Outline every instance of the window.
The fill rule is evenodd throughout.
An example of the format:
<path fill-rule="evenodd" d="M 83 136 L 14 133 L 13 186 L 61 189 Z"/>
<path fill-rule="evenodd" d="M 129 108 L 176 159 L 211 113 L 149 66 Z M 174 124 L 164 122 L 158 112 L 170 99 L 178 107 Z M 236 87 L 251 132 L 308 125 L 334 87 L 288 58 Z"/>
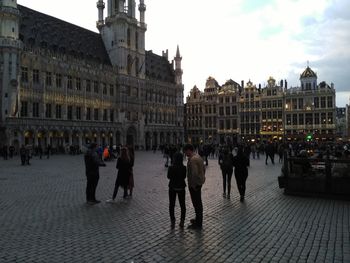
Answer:
<path fill-rule="evenodd" d="M 303 98 L 300 98 L 299 97 L 298 102 L 299 109 L 303 109 L 304 107 L 303 102 Z"/>
<path fill-rule="evenodd" d="M 230 98 L 228 97 L 226 97 L 225 100 L 226 103 L 229 103 L 230 102 Z"/>
<path fill-rule="evenodd" d="M 326 108 L 326 97 L 321 97 L 321 108 Z"/>
<path fill-rule="evenodd" d="M 76 78 L 76 90 L 81 91 L 81 78 Z"/>
<path fill-rule="evenodd" d="M 107 116 L 108 118 L 107 114 L 108 116 L 107 111 L 107 109 L 104 109 L 103 112 L 103 121 L 107 121 Z"/>
<path fill-rule="evenodd" d="M 21 101 L 21 117 L 28 117 L 28 102 L 26 101 Z"/>
<path fill-rule="evenodd" d="M 332 112 L 328 112 L 328 124 L 333 124 L 333 113 Z"/>
<path fill-rule="evenodd" d="M 86 115 L 86 120 L 91 120 L 91 108 L 87 108 Z"/>
<path fill-rule="evenodd" d="M 304 114 L 299 114 L 299 125 L 304 125 Z"/>
<path fill-rule="evenodd" d="M 219 107 L 219 115 L 222 116 L 224 115 L 224 107 Z"/>
<path fill-rule="evenodd" d="M 107 95 L 107 87 L 106 83 L 103 83 L 103 94 L 106 95 Z"/>
<path fill-rule="evenodd" d="M 232 122 L 232 127 L 233 129 L 237 129 L 237 119 L 233 119 Z"/>
<path fill-rule="evenodd" d="M 62 117 L 62 105 L 58 104 L 56 106 L 56 117 L 57 119 L 61 119 Z"/>
<path fill-rule="evenodd" d="M 39 84 L 40 83 L 39 76 L 39 70 L 35 69 L 33 71 L 33 83 L 35 84 Z"/>
<path fill-rule="evenodd" d="M 51 104 L 46 104 L 45 115 L 46 118 L 51 118 L 52 116 L 52 108 Z"/>
<path fill-rule="evenodd" d="M 305 116 L 305 121 L 306 125 L 312 125 L 313 123 L 313 114 L 311 113 L 306 113 Z"/>
<path fill-rule="evenodd" d="M 37 102 L 33 102 L 32 106 L 33 104 L 33 117 L 38 118 L 39 116 L 39 103 Z"/>
<path fill-rule="evenodd" d="M 99 113 L 98 109 L 95 108 L 94 111 L 94 120 L 97 121 L 99 120 Z"/>
<path fill-rule="evenodd" d="M 262 108 L 266 108 L 266 101 L 262 101 Z"/>
<path fill-rule="evenodd" d="M 61 88 L 62 86 L 62 75 L 60 74 L 56 74 L 56 86 L 57 88 Z"/>
<path fill-rule="evenodd" d="M 224 120 L 220 120 L 219 126 L 222 131 L 224 128 Z"/>
<path fill-rule="evenodd" d="M 329 108 L 333 108 L 333 98 L 331 97 L 327 97 L 327 107 Z"/>
<path fill-rule="evenodd" d="M 76 118 L 77 120 L 81 120 L 81 107 L 76 107 Z"/>
<path fill-rule="evenodd" d="M 298 115 L 297 114 L 293 114 L 293 125 L 298 125 L 298 123 L 297 119 Z"/>
<path fill-rule="evenodd" d="M 230 115 L 230 107 L 228 105 L 226 108 L 226 115 Z"/>
<path fill-rule="evenodd" d="M 131 40 L 131 32 L 129 27 L 127 30 L 127 45 L 130 46 Z"/>
<path fill-rule="evenodd" d="M 297 100 L 298 99 L 294 98 L 292 100 L 292 108 L 293 110 L 297 109 Z"/>
<path fill-rule="evenodd" d="M 110 122 L 113 122 L 114 120 L 114 111 L 112 108 L 110 111 Z M 147 117 L 146 120 L 147 122 Z"/>
<path fill-rule="evenodd" d="M 326 119 L 326 113 L 321 113 L 321 122 L 322 124 L 326 124 L 327 120 Z"/>
<path fill-rule="evenodd" d="M 267 115 L 266 112 L 262 112 L 262 119 L 265 120 Z"/>
<path fill-rule="evenodd" d="M 287 125 L 291 125 L 291 114 L 287 114 L 286 117 L 286 123 Z"/>
<path fill-rule="evenodd" d="M 229 119 L 227 120 L 226 121 L 226 129 L 231 129 L 231 123 Z"/>
<path fill-rule="evenodd" d="M 94 93 L 99 93 L 99 91 L 98 82 L 96 81 L 94 81 Z"/>
<path fill-rule="evenodd" d="M 314 116 L 314 124 L 319 125 L 320 123 L 320 118 L 319 120 L 320 116 L 319 113 L 315 113 Z"/>
<path fill-rule="evenodd" d="M 72 76 L 67 76 L 67 88 L 69 89 L 73 89 L 73 81 Z"/>
<path fill-rule="evenodd" d="M 232 106 L 232 115 L 236 115 L 237 113 L 237 106 Z"/>
<path fill-rule="evenodd" d="M 315 108 L 319 108 L 319 97 L 314 97 L 314 106 Z"/>
<path fill-rule="evenodd" d="M 73 114 L 73 108 L 70 104 L 67 108 L 67 118 L 68 120 L 72 120 Z"/>
<path fill-rule="evenodd" d="M 271 101 L 267 101 L 267 108 L 271 108 Z"/>
<path fill-rule="evenodd" d="M 139 42 L 138 44 L 139 40 L 139 35 L 137 31 L 135 34 L 135 47 L 137 51 L 139 47 Z"/>
<path fill-rule="evenodd" d="M 86 92 L 91 92 L 91 81 L 90 80 L 86 80 Z"/>
<path fill-rule="evenodd" d="M 46 87 L 51 87 L 52 85 L 52 73 L 50 72 L 46 72 L 46 77 L 45 81 Z"/>
<path fill-rule="evenodd" d="M 26 67 L 22 67 L 21 70 L 21 81 L 24 83 L 28 83 L 28 68 Z"/>

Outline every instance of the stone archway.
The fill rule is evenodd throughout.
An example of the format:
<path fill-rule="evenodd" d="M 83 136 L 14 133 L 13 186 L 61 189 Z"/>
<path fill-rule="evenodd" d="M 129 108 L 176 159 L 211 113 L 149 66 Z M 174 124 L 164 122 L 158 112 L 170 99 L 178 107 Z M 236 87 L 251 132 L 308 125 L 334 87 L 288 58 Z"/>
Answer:
<path fill-rule="evenodd" d="M 134 126 L 130 126 L 127 131 L 126 138 L 126 144 L 129 145 L 135 145 L 135 142 L 137 142 L 137 132 L 135 127 Z"/>

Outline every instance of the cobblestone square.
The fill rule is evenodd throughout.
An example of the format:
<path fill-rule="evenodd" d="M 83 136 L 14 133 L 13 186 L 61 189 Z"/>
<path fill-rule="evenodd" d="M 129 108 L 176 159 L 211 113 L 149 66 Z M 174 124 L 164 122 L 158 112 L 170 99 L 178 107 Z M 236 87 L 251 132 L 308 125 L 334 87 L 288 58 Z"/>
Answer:
<path fill-rule="evenodd" d="M 160 153 L 137 151 L 134 170 L 135 186 L 133 198 L 124 200 L 120 191 L 116 203 L 111 204 L 104 201 L 111 198 L 116 176 L 115 161 L 107 162 L 107 167 L 100 169 L 100 178 L 96 197 L 103 202 L 93 206 L 85 204 L 85 176 L 83 156 L 55 155 L 48 159 L 33 158 L 30 166 L 21 166 L 19 158 L 6 161 L 0 159 L 0 262 L 165 262 L 350 262 L 350 205 L 348 201 L 286 196 L 278 186 L 277 177 L 280 173 L 281 164 L 265 165 L 263 157 L 259 160 L 252 160 L 248 178 L 246 199 L 244 203 L 239 202 L 239 197 L 235 181 L 233 176 L 231 200 L 223 198 L 221 173 L 216 159 L 210 159 L 206 174 L 207 179 L 203 188 L 204 224 L 202 231 L 175 228 L 171 230 L 168 209 L 168 183 L 164 161 Z M 186 224 L 195 216 L 188 192 L 186 196 L 187 209 Z M 179 205 L 176 203 L 176 217 L 180 217 Z"/>

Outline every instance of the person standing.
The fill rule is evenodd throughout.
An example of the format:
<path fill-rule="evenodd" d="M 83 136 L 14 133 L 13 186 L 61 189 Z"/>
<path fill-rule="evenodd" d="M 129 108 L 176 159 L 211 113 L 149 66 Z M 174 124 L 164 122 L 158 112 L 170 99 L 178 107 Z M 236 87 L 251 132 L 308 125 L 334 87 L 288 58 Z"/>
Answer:
<path fill-rule="evenodd" d="M 269 157 L 270 157 L 271 163 L 274 164 L 274 160 L 275 150 L 273 144 L 270 142 L 268 142 L 268 144 L 265 149 L 266 158 L 265 161 L 266 166 L 268 164 L 267 162 Z"/>
<path fill-rule="evenodd" d="M 227 196 L 228 200 L 230 198 L 231 186 L 231 180 L 233 172 L 233 156 L 232 152 L 229 151 L 228 147 L 225 147 L 220 154 L 219 157 L 218 161 L 222 172 L 223 184 L 223 197 L 226 197 L 226 185 L 227 187 Z"/>
<path fill-rule="evenodd" d="M 19 150 L 21 160 L 21 164 L 24 165 L 25 165 L 26 161 L 26 150 L 23 144 L 22 144 Z"/>
<path fill-rule="evenodd" d="M 96 189 L 98 184 L 99 178 L 99 167 L 102 166 L 107 166 L 103 163 L 98 155 L 97 150 L 97 144 L 92 142 L 89 146 L 87 151 L 85 155 L 84 154 L 85 170 L 87 179 L 86 192 L 86 196 L 87 204 L 96 204 L 101 202 L 95 198 Z"/>
<path fill-rule="evenodd" d="M 183 154 L 177 151 L 173 156 L 173 164 L 168 168 L 167 177 L 169 180 L 169 211 L 171 223 L 171 227 L 174 228 L 175 226 L 175 221 L 176 221 L 174 212 L 175 208 L 176 196 L 178 196 L 180 206 L 181 210 L 181 217 L 179 225 L 182 229 L 184 227 L 184 223 L 186 214 L 185 195 L 185 189 L 186 185 L 185 181 L 186 175 L 186 168 L 183 164 Z"/>
<path fill-rule="evenodd" d="M 135 160 L 135 154 L 134 147 L 131 145 L 130 145 L 127 147 L 130 160 L 131 164 L 131 168 L 130 171 L 128 187 L 129 192 L 128 196 L 129 195 L 131 198 L 133 194 L 134 182 L 133 168 Z"/>
<path fill-rule="evenodd" d="M 187 227 L 190 229 L 201 229 L 203 221 L 203 208 L 201 194 L 201 188 L 205 181 L 205 168 L 203 160 L 198 154 L 194 152 L 194 148 L 192 144 L 186 144 L 183 149 L 185 153 L 188 158 L 187 167 L 187 177 L 189 190 L 193 206 L 196 214 L 196 218 L 191 220 L 191 224 Z"/>
<path fill-rule="evenodd" d="M 128 151 L 128 148 L 124 147 L 121 150 L 121 151 L 120 155 L 117 160 L 116 169 L 118 169 L 117 177 L 115 183 L 114 191 L 113 192 L 112 199 L 107 200 L 107 202 L 113 202 L 117 196 L 118 190 L 120 186 L 123 187 L 124 191 L 123 198 L 127 198 L 127 190 L 129 182 L 129 179 L 131 171 L 132 166 Z"/>
<path fill-rule="evenodd" d="M 233 166 L 235 167 L 234 171 L 238 190 L 239 190 L 240 196 L 240 201 L 243 202 L 245 197 L 246 184 L 246 180 L 248 176 L 248 172 L 249 160 L 245 153 L 244 155 L 243 148 L 241 147 L 242 146 L 238 147 L 237 155 L 233 157 Z"/>

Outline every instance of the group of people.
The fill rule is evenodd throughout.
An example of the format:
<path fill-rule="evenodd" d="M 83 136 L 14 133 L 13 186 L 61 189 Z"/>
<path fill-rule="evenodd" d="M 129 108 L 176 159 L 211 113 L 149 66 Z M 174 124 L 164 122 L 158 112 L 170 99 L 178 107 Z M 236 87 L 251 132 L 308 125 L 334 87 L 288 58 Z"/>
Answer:
<path fill-rule="evenodd" d="M 134 159 L 135 155 L 132 147 L 122 147 L 120 150 L 120 154 L 118 157 L 116 167 L 118 171 L 112 196 L 113 197 L 106 202 L 114 202 L 118 192 L 119 187 L 122 187 L 124 189 L 123 198 L 131 197 L 133 193 L 134 184 L 133 171 Z M 84 156 L 85 169 L 86 173 L 87 182 L 86 189 L 86 198 L 87 204 L 93 205 L 102 202 L 96 199 L 96 189 L 98 184 L 99 178 L 99 167 L 106 165 L 103 159 L 103 156 L 99 154 L 98 147 L 97 143 L 91 143 L 88 148 Z"/>

